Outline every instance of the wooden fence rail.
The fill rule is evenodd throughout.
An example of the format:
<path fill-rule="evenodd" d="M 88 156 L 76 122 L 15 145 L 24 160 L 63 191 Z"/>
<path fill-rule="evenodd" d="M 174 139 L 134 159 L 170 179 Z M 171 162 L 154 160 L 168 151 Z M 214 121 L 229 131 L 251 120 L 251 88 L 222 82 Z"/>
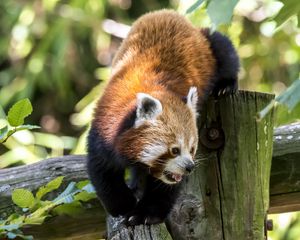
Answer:
<path fill-rule="evenodd" d="M 270 202 L 269 213 L 276 213 L 300 210 L 300 123 L 285 126 L 275 129 L 273 139 L 273 152 L 269 194 Z M 24 188 L 34 191 L 57 176 L 65 176 L 65 185 L 71 181 L 79 181 L 87 178 L 85 167 L 86 156 L 67 156 L 49 159 L 30 165 L 0 170 L 0 217 L 5 217 L 16 209 L 11 200 L 11 193 L 13 189 Z M 92 201 L 87 207 L 84 215 L 79 218 L 63 217 L 62 216 L 53 218 L 41 226 L 36 226 L 25 229 L 25 233 L 34 235 L 38 239 L 96 239 L 105 231 L 105 214 L 98 201 Z M 236 137 L 230 129 L 232 121 L 239 125 L 240 121 L 238 114 L 245 115 L 248 111 L 250 116 L 271 99 L 270 95 L 241 92 L 237 96 L 224 98 L 219 101 L 209 101 L 206 106 L 205 113 L 201 115 L 200 132 L 200 142 L 203 130 L 208 128 L 202 124 L 209 121 L 211 126 L 222 119 L 222 127 L 225 133 L 225 140 L 229 135 L 237 140 L 236 150 L 245 144 Z M 207 231 L 207 222 L 193 222 L 194 207 L 183 209 L 190 204 L 196 204 L 198 208 L 202 203 L 197 200 L 188 202 L 186 198 L 180 200 L 187 202 L 186 206 L 177 206 L 171 216 L 173 221 L 168 221 L 168 227 L 173 239 L 203 239 L 194 237 L 206 235 L 208 239 L 223 239 L 225 235 L 232 235 L 235 231 L 234 226 L 227 222 L 222 216 L 220 226 L 227 229 L 216 229 L 214 234 L 200 231 Z M 110 239 L 132 239 L 136 236 L 145 235 L 144 239 L 172 239 L 163 225 L 128 229 L 118 226 L 115 219 L 108 218 L 108 226 Z M 227 152 L 226 158 L 217 156 L 216 151 L 211 150 L 205 155 L 201 156 L 211 168 L 202 167 L 194 173 L 189 184 L 197 187 L 200 180 L 197 176 L 213 169 L 217 172 L 210 172 L 211 177 L 204 180 L 216 184 L 220 183 L 219 167 L 227 168 L 228 164 L 222 165 L 231 156 L 235 157 L 245 153 L 241 149 L 236 152 Z M 243 128 L 248 129 L 257 127 L 250 117 L 251 124 L 247 126 L 246 118 L 237 134 L 243 134 Z M 230 200 L 230 194 L 223 185 L 224 189 L 219 189 L 220 193 L 224 195 L 226 201 Z M 179 209 L 185 215 L 182 220 L 190 219 L 188 224 L 180 222 L 180 216 L 176 215 Z M 235 215 L 231 211 L 229 206 L 223 205 L 223 213 Z M 208 197 L 214 194 L 215 189 L 202 189 Z M 259 137 L 264 141 L 261 145 L 266 144 L 266 151 L 272 147 L 267 143 L 268 137 Z M 195 191 L 190 186 L 183 190 L 187 196 L 190 190 Z M 260 239 L 255 235 L 241 239 Z M 237 118 L 226 122 L 225 120 L 230 118 L 230 113 Z M 235 107 L 235 113 L 228 109 L 233 103 Z M 264 126 L 262 132 L 267 132 L 266 136 L 272 136 Z M 214 219 L 217 224 L 208 227 L 214 227 L 219 225 L 218 218 Z M 221 179 L 230 178 L 232 175 L 223 175 Z M 258 163 L 264 160 L 264 156 L 260 156 Z M 258 149 L 263 146 L 255 145 L 253 149 Z M 183 234 L 190 238 L 179 238 Z M 123 238 L 128 233 L 131 237 Z M 250 133 L 244 136 L 251 138 Z M 215 214 L 210 211 L 204 214 Z M 251 110 L 251 106 L 257 107 Z M 272 130 L 272 124 L 268 126 Z M 204 146 L 208 143 L 204 141 Z M 232 188 L 235 186 L 227 185 Z"/>

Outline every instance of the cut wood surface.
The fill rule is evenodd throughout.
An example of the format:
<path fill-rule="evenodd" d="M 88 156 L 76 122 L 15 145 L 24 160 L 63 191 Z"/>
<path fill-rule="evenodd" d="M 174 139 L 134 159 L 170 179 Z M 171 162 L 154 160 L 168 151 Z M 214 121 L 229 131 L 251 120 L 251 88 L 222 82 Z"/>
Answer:
<path fill-rule="evenodd" d="M 286 212 L 291 211 L 300 210 L 300 123 L 280 127 L 275 129 L 273 140 L 274 143 L 271 176 L 270 181 L 270 206 L 269 213 Z M 85 167 L 85 156 L 67 156 L 49 159 L 44 160 L 35 164 L 0 170 L 0 217 L 5 217 L 16 209 L 11 200 L 11 193 L 13 189 L 20 188 L 24 188 L 35 191 L 41 186 L 58 176 L 65 176 L 65 186 L 68 182 L 82 180 L 87 178 Z M 85 216 L 81 216 L 81 218 L 59 217 L 50 219 L 43 226 L 36 226 L 26 229 L 26 233 L 35 235 L 37 239 L 96 239 L 105 228 L 105 215 L 103 209 L 97 201 L 93 201 L 89 206 Z M 189 210 L 193 209 L 190 205 L 199 207 L 200 202 L 196 199 L 192 198 L 188 199 L 181 199 L 185 204 L 182 205 L 181 212 L 186 208 L 185 214 L 199 214 Z M 157 228 L 149 229 L 150 233 L 159 229 L 164 228 L 164 224 Z M 202 161 L 209 161 L 211 157 L 207 158 Z"/>

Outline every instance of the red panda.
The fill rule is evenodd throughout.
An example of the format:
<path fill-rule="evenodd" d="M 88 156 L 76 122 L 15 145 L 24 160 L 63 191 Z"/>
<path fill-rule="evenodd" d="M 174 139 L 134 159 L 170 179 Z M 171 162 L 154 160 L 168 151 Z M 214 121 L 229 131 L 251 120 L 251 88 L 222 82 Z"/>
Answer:
<path fill-rule="evenodd" d="M 182 181 L 194 168 L 198 141 L 198 134 L 196 122 L 197 112 L 203 101 L 210 92 L 214 94 L 233 91 L 237 88 L 237 77 L 239 62 L 235 49 L 228 38 L 217 32 L 211 33 L 209 29 L 198 29 L 194 27 L 182 16 L 171 10 L 162 10 L 146 14 L 137 20 L 133 25 L 127 37 L 123 42 L 113 61 L 110 81 L 103 94 L 97 103 L 88 138 L 88 160 L 87 165 L 89 176 L 106 211 L 113 216 L 124 216 L 129 225 L 161 223 L 166 218 L 176 200 Z M 131 182 L 128 186 L 124 179 L 124 174 L 126 167 L 132 170 Z M 137 187 L 141 189 L 141 196 L 137 195 L 135 191 Z"/>

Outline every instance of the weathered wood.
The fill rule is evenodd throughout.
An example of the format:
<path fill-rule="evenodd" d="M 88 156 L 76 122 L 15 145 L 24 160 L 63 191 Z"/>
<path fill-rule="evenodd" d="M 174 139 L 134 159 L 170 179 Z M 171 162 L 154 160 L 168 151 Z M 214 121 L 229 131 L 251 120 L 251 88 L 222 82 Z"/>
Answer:
<path fill-rule="evenodd" d="M 300 123 L 281 127 L 275 130 L 274 135 L 274 144 L 273 159 L 270 183 L 270 212 L 285 212 L 293 210 L 300 210 L 299 200 L 300 183 L 300 140 L 299 136 L 300 130 Z M 38 187 L 45 184 L 57 176 L 65 176 L 65 182 L 76 181 L 87 178 L 85 167 L 85 156 L 66 156 L 62 157 L 44 160 L 38 163 L 19 167 L 0 170 L 0 217 L 5 217 L 14 210 L 14 206 L 11 201 L 11 190 L 22 187 L 36 191 Z M 78 239 L 74 236 L 81 236 L 81 239 L 95 239 L 95 235 L 101 236 L 105 223 L 104 212 L 100 205 L 93 202 L 87 212 L 86 216 L 81 216 L 80 220 L 68 217 L 63 218 L 59 217 L 51 219 L 41 226 L 33 226 L 25 231 L 34 234 L 39 239 L 62 239 L 69 235 L 71 239 Z M 192 232 L 196 225 L 202 227 L 195 230 L 202 235 L 207 226 L 205 219 L 210 212 L 205 211 L 205 205 L 196 198 L 190 196 L 183 195 L 180 201 L 182 202 L 181 207 L 176 209 L 183 215 L 182 219 L 173 219 L 174 224 L 179 225 L 189 217 L 189 228 Z M 208 153 L 203 156 L 200 166 L 207 166 L 213 163 L 214 154 Z M 190 185 L 196 184 L 200 185 L 199 181 L 190 180 Z M 212 194 L 208 189 L 200 190 L 208 195 Z M 200 169 L 193 175 L 201 174 Z M 47 234 L 51 231 L 51 238 Z M 198 218 L 192 216 L 197 214 Z M 62 222 L 67 223 L 62 225 Z"/>
<path fill-rule="evenodd" d="M 138 240 L 172 240 L 172 239 L 165 225 L 166 224 L 152 225 L 149 226 L 145 225 L 141 225 L 133 227 L 127 227 L 123 224 L 123 220 L 120 216 L 120 218 L 107 217 L 107 225 L 108 239 L 113 240 L 131 240 L 129 239 Z"/>
<path fill-rule="evenodd" d="M 193 239 L 220 240 L 227 239 L 259 240 L 264 238 L 264 220 L 267 213 L 269 201 L 269 180 L 271 163 L 272 147 L 273 123 L 272 113 L 268 115 L 263 121 L 257 122 L 255 118 L 257 112 L 272 99 L 273 95 L 245 92 L 241 91 L 237 94 L 222 98 L 215 101 L 209 101 L 202 112 L 200 124 L 200 153 L 207 153 L 204 157 L 198 156 L 203 160 L 201 164 L 189 179 L 182 195 L 170 217 L 168 223 L 174 240 Z M 209 137 L 201 136 L 202 132 L 214 135 L 210 130 L 204 131 L 212 128 L 224 132 L 225 146 L 215 150 L 214 141 L 209 141 Z M 209 152 L 206 147 L 210 148 Z"/>
<path fill-rule="evenodd" d="M 273 154 L 271 175 L 270 184 L 270 193 L 271 193 L 269 213 L 278 213 L 292 211 L 300 211 L 300 123 L 297 123 L 289 125 L 280 127 L 274 130 L 274 149 Z"/>

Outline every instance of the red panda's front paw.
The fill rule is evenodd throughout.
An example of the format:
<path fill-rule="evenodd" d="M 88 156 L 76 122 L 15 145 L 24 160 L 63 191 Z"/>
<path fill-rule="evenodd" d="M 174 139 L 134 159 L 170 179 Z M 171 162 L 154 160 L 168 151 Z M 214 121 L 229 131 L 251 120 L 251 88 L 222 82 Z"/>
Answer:
<path fill-rule="evenodd" d="M 165 210 L 167 209 L 164 209 L 158 206 L 144 205 L 138 204 L 137 208 L 129 214 L 127 215 L 126 220 L 127 225 L 133 226 L 134 225 L 146 224 L 147 225 L 158 224 L 164 222 L 167 216 L 167 212 Z"/>
<path fill-rule="evenodd" d="M 165 218 L 166 217 L 157 216 L 153 216 L 137 215 L 133 215 L 129 217 L 126 222 L 127 222 L 127 225 L 131 226 L 143 224 L 150 225 L 154 224 L 158 224 L 164 222 Z"/>

